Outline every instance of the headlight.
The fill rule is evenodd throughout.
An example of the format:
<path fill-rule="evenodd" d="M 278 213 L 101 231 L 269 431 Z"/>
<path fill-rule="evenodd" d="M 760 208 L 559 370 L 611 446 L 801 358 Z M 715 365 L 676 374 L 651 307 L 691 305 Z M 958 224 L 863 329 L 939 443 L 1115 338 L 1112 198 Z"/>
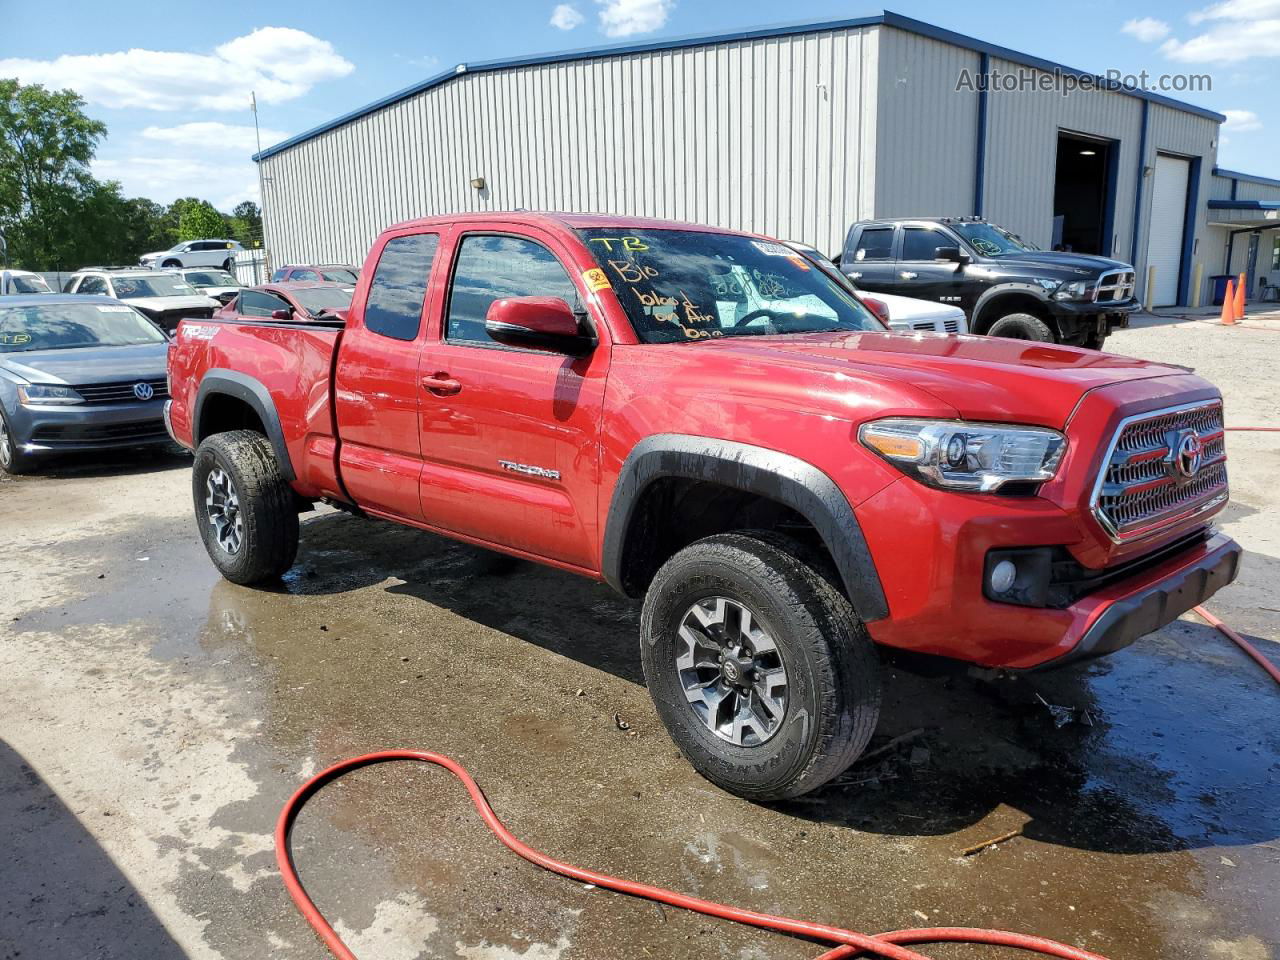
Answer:
<path fill-rule="evenodd" d="M 863 424 L 858 433 L 862 444 L 907 474 L 928 485 L 943 489 L 976 492 L 993 492 L 1009 482 L 1043 482 L 1052 478 L 1065 451 L 1066 437 L 1052 429 L 1010 425 L 890 418 Z"/>
<path fill-rule="evenodd" d="M 1087 299 L 1091 294 L 1091 284 L 1087 281 L 1072 281 L 1060 285 L 1054 294 L 1054 298 L 1058 300 L 1080 300 Z"/>
<path fill-rule="evenodd" d="M 72 387 L 53 385 L 30 384 L 17 386 L 20 401 L 25 405 L 33 404 L 46 405 L 66 405 L 84 403 L 83 399 Z"/>

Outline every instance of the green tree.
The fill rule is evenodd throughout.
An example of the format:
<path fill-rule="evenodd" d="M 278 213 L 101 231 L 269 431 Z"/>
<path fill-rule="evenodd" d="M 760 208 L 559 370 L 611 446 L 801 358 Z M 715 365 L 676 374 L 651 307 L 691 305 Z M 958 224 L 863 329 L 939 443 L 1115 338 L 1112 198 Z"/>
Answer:
<path fill-rule="evenodd" d="M 243 201 L 235 206 L 232 211 L 230 223 L 233 238 L 250 248 L 262 246 L 263 236 L 261 212 L 257 204 L 250 201 Z"/>
<path fill-rule="evenodd" d="M 9 240 L 9 258 L 33 269 L 47 269 L 60 263 L 64 254 L 59 248 L 76 210 L 96 184 L 88 169 L 98 144 L 106 132 L 106 126 L 83 113 L 84 100 L 71 90 L 50 91 L 39 85 L 23 85 L 13 79 L 0 79 L 0 224 Z"/>
<path fill-rule="evenodd" d="M 207 201 L 199 200 L 186 203 L 180 211 L 178 226 L 178 240 L 183 241 L 208 238 L 218 238 L 226 236 L 227 232 L 226 218 Z"/>

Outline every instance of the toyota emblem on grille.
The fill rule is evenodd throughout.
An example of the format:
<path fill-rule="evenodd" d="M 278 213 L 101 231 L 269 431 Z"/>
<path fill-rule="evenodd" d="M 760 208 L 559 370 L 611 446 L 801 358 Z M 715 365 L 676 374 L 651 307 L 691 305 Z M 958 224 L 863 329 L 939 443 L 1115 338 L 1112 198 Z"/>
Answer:
<path fill-rule="evenodd" d="M 154 388 L 149 384 L 145 382 L 139 382 L 133 386 L 133 392 L 137 399 L 143 401 L 151 400 L 154 396 Z"/>
<path fill-rule="evenodd" d="M 1200 468 L 1203 452 L 1203 443 L 1199 435 L 1193 430 L 1188 430 L 1181 434 L 1174 445 L 1171 465 L 1176 472 L 1177 479 L 1189 480 L 1195 477 Z"/>

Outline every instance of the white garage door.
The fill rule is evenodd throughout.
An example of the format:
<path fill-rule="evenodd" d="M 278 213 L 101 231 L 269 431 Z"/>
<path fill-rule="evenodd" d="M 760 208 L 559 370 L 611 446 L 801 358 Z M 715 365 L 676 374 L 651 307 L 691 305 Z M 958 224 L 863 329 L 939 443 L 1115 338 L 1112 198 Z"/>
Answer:
<path fill-rule="evenodd" d="M 1183 246 L 1184 228 L 1190 176 L 1190 160 L 1161 155 L 1156 156 L 1147 256 L 1147 265 L 1156 269 L 1153 303 L 1156 307 L 1176 304 Z"/>

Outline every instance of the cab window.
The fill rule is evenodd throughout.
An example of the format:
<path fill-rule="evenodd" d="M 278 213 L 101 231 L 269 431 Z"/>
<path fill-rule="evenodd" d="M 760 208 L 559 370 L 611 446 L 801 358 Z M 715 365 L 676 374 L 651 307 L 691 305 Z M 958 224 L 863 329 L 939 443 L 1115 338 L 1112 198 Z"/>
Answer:
<path fill-rule="evenodd" d="M 96 276 L 88 276 L 83 278 L 77 290 L 77 293 L 91 295 L 95 294 L 104 295 L 108 293 L 106 282 L 103 278 Z"/>
<path fill-rule="evenodd" d="M 489 307 L 497 299 L 526 296 L 559 297 L 575 311 L 581 310 L 576 290 L 565 269 L 555 255 L 542 244 L 526 238 L 498 235 L 473 235 L 463 237 L 458 253 L 450 293 L 445 335 L 447 341 L 493 344 L 485 328 L 485 321 Z"/>
<path fill-rule="evenodd" d="M 954 246 L 955 244 L 938 231 L 916 227 L 907 227 L 904 231 L 901 259 L 913 261 L 931 261 L 935 259 L 936 249 L 941 246 Z"/>
<path fill-rule="evenodd" d="M 395 237 L 389 240 L 381 253 L 370 287 L 364 313 L 365 326 L 370 332 L 397 340 L 414 341 L 418 335 L 427 287 L 439 238 L 437 234 L 425 233 Z"/>
<path fill-rule="evenodd" d="M 893 260 L 892 253 L 894 227 L 869 227 L 863 229 L 856 246 L 853 259 L 858 262 Z"/>

